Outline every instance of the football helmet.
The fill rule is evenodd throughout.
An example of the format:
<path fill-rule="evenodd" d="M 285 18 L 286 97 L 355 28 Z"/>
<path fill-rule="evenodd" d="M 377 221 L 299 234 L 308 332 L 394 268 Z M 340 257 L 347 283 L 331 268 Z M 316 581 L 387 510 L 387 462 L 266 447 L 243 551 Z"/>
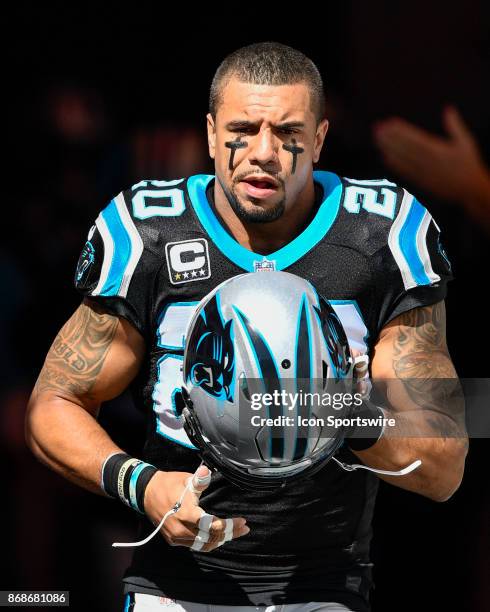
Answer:
<path fill-rule="evenodd" d="M 352 391 L 353 362 L 345 332 L 333 308 L 308 281 L 287 272 L 244 273 L 229 279 L 217 287 L 200 302 L 187 328 L 183 369 L 184 427 L 192 443 L 199 449 L 206 464 L 240 486 L 259 489 L 272 489 L 314 473 L 327 463 L 342 443 L 346 432 L 340 427 L 334 428 L 327 425 L 327 416 L 348 417 L 352 408 L 340 401 L 334 406 L 331 399 Z"/>

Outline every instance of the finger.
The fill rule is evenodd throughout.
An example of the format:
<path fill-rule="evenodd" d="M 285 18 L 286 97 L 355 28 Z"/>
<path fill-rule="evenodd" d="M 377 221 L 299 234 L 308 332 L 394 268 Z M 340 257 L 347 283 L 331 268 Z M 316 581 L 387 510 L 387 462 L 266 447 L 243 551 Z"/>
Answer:
<path fill-rule="evenodd" d="M 456 140 L 465 142 L 469 141 L 474 142 L 474 137 L 460 114 L 456 108 L 452 106 L 449 106 L 444 109 L 443 118 L 444 125 L 449 135 L 453 137 Z"/>
<path fill-rule="evenodd" d="M 196 536 L 199 532 L 199 529 L 193 524 L 187 524 L 178 518 L 176 517 L 169 517 L 162 529 L 163 534 L 171 540 L 186 540 L 193 541 Z"/>
<path fill-rule="evenodd" d="M 206 545 L 208 543 L 198 538 L 196 538 L 190 547 L 191 550 L 196 551 L 201 551 Z"/>
<path fill-rule="evenodd" d="M 209 533 L 211 525 L 212 524 L 216 517 L 207 513 L 203 511 L 203 513 L 199 520 L 198 526 L 199 530 L 205 531 Z"/>
<path fill-rule="evenodd" d="M 393 154 L 383 150 L 383 160 L 386 166 L 390 168 L 395 172 L 406 179 L 415 180 L 420 177 L 420 175 L 424 167 L 423 165 L 414 161 L 408 161 L 399 157 L 397 154 Z"/>
<path fill-rule="evenodd" d="M 374 139 L 379 148 L 385 153 L 391 153 L 412 162 L 417 162 L 420 156 L 430 156 L 437 155 L 442 147 L 447 146 L 447 141 L 405 121 L 396 119 L 398 120 L 389 120 L 382 124 L 378 124 L 374 129 Z"/>
<path fill-rule="evenodd" d="M 200 529 L 190 548 L 195 551 L 199 551 L 206 547 L 207 544 L 218 546 L 232 539 L 233 539 L 233 529 L 234 525 L 232 519 L 226 519 L 226 526 L 221 538 L 218 538 L 216 534 Z M 241 529 L 239 533 L 243 532 L 245 530 Z M 210 549 L 209 545 L 207 548 Z"/>
<path fill-rule="evenodd" d="M 209 531 L 212 538 L 217 541 L 221 540 L 225 536 L 225 532 L 227 535 L 231 530 L 234 536 L 239 533 L 242 528 L 246 526 L 246 519 L 239 517 L 241 518 L 227 519 L 222 519 L 218 518 L 213 521 L 210 526 Z"/>
<path fill-rule="evenodd" d="M 357 378 L 363 378 L 369 376 L 369 356 L 366 354 L 362 354 L 359 352 L 354 353 L 353 350 L 354 364 L 354 368 L 355 374 Z"/>
<path fill-rule="evenodd" d="M 206 553 L 211 551 L 227 543 L 228 539 L 226 541 L 223 537 L 221 540 L 214 541 L 210 541 L 207 543 L 203 543 L 196 546 L 199 548 L 199 552 Z M 247 535 L 250 531 L 249 527 L 245 525 L 237 532 L 233 534 L 233 537 L 229 539 L 235 539 Z"/>
<path fill-rule="evenodd" d="M 201 515 L 193 520 L 189 516 L 189 519 L 181 519 L 189 529 L 199 536 L 203 536 L 207 533 L 207 541 L 211 539 L 215 540 L 220 538 L 222 534 L 220 530 L 218 536 L 215 536 L 216 530 L 210 533 L 212 523 L 218 519 L 213 515 L 206 513 L 202 508 L 198 507 L 196 508 Z"/>
<path fill-rule="evenodd" d="M 211 481 L 211 471 L 205 466 L 200 466 L 192 477 L 189 477 L 186 482 L 189 486 L 189 490 L 193 493 L 199 498 L 202 493 L 209 485 Z"/>

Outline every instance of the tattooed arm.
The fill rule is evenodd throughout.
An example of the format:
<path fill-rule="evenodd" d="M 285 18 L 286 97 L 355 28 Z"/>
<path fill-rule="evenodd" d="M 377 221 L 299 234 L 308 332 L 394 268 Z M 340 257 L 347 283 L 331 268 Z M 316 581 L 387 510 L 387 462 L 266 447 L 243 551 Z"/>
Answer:
<path fill-rule="evenodd" d="M 85 300 L 62 328 L 52 344 L 31 396 L 26 417 L 26 439 L 29 446 L 38 459 L 68 479 L 94 492 L 101 493 L 100 478 L 102 463 L 110 453 L 120 451 L 96 420 L 101 402 L 114 398 L 125 389 L 138 372 L 144 351 L 144 342 L 138 331 L 124 319 L 104 312 L 96 303 Z"/>
<path fill-rule="evenodd" d="M 383 329 L 374 350 L 371 375 L 378 389 L 381 385 L 392 413 L 386 416 L 395 416 L 396 426 L 392 429 L 387 427 L 381 439 L 371 449 L 355 452 L 367 465 L 382 469 L 397 470 L 418 459 L 422 459 L 422 465 L 409 475 L 401 477 L 381 477 L 386 481 L 405 489 L 419 493 L 437 501 L 445 501 L 456 491 L 462 479 L 468 443 L 464 423 L 464 403 L 459 382 L 446 345 L 445 318 L 445 309 L 443 301 L 431 306 L 415 308 L 398 316 Z"/>

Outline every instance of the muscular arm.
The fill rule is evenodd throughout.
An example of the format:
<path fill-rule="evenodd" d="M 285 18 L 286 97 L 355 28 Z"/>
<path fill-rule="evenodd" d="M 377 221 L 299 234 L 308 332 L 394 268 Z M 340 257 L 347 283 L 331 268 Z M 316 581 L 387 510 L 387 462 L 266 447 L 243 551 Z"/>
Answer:
<path fill-rule="evenodd" d="M 102 467 L 107 455 L 121 451 L 98 424 L 96 418 L 101 402 L 115 397 L 125 389 L 138 372 L 144 352 L 144 342 L 139 333 L 126 321 L 100 310 L 97 305 L 86 301 L 77 310 L 61 330 L 53 343 L 30 399 L 26 422 L 26 437 L 28 444 L 38 459 L 71 481 L 97 493 L 102 493 L 100 485 Z M 151 521 L 156 524 L 181 496 L 191 474 L 186 472 L 168 472 L 158 471 L 149 482 L 144 495 L 144 508 Z M 204 484 L 195 481 L 196 493 L 188 493 L 178 513 L 170 517 L 160 531 L 169 544 L 191 547 L 198 532 L 203 510 L 198 507 L 199 495 L 209 485 L 209 480 Z M 208 527 L 208 539 L 200 552 L 208 552 L 224 544 L 228 521 L 215 516 Z M 250 532 L 243 517 L 236 517 L 232 519 L 234 539 Z M 199 477 L 211 476 L 207 468 L 201 466 Z"/>
<path fill-rule="evenodd" d="M 432 306 L 416 308 L 397 317 L 382 330 L 374 351 L 371 374 L 374 381 L 379 382 L 382 378 L 381 386 L 392 414 L 397 424 L 393 431 L 386 427 L 385 434 L 371 449 L 356 452 L 366 465 L 382 469 L 397 470 L 420 458 L 423 464 L 411 474 L 401 477 L 381 476 L 384 480 L 402 488 L 419 493 L 437 501 L 445 501 L 456 491 L 462 479 L 468 443 L 464 423 L 464 403 L 456 373 L 447 349 L 446 340 L 444 302 Z"/>
<path fill-rule="evenodd" d="M 106 457 L 113 452 L 120 451 L 96 420 L 101 402 L 114 398 L 126 388 L 138 372 L 144 351 L 144 342 L 140 334 L 125 320 L 104 312 L 93 302 L 85 300 L 59 332 L 50 349 L 31 396 L 26 417 L 26 438 L 28 445 L 38 459 L 68 479 L 94 492 L 101 493 L 100 484 L 101 467 Z"/>

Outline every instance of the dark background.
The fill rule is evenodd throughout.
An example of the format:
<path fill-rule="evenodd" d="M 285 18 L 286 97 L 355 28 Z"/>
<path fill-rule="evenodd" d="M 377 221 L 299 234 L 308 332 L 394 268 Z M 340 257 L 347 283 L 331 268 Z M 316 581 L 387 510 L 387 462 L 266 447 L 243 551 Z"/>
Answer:
<path fill-rule="evenodd" d="M 371 138 L 373 122 L 396 114 L 442 135 L 441 110 L 447 102 L 457 106 L 489 162 L 488 11 L 483 1 L 467 0 L 452 3 L 424 2 L 328 2 L 318 5 L 229 4 L 182 8 L 180 14 L 161 4 L 137 3 L 129 8 L 113 3 L 91 8 L 81 3 L 40 5 L 20 2 L 4 16 L 2 37 L 5 48 L 3 135 L 4 167 L 0 270 L 2 282 L 0 309 L 0 444 L 3 522 L 0 589 L 70 589 L 73 610 L 122 610 L 120 579 L 130 552 L 110 548 L 111 542 L 135 538 L 135 517 L 123 506 L 77 489 L 35 462 L 23 442 L 23 417 L 28 396 L 53 337 L 80 301 L 71 284 L 79 251 L 98 212 L 115 194 L 141 179 L 170 179 L 197 172 L 212 172 L 204 139 L 208 88 L 217 65 L 228 52 L 253 41 L 274 40 L 299 48 L 316 62 L 325 80 L 331 126 L 319 166 L 355 178 L 396 177 L 384 166 Z M 449 501 L 441 505 L 382 483 L 376 513 L 373 558 L 375 565 L 374 611 L 451 610 L 487 611 L 490 600 L 488 591 L 489 549 L 488 441 L 472 441 L 463 485 Z M 457 205 L 435 199 L 402 181 L 429 209 L 439 223 L 455 275 L 447 300 L 449 349 L 461 377 L 487 377 L 489 335 L 485 299 L 490 237 Z M 129 452 L 138 454 L 141 442 L 140 420 L 123 397 L 105 408 L 102 417 L 114 438 Z"/>

